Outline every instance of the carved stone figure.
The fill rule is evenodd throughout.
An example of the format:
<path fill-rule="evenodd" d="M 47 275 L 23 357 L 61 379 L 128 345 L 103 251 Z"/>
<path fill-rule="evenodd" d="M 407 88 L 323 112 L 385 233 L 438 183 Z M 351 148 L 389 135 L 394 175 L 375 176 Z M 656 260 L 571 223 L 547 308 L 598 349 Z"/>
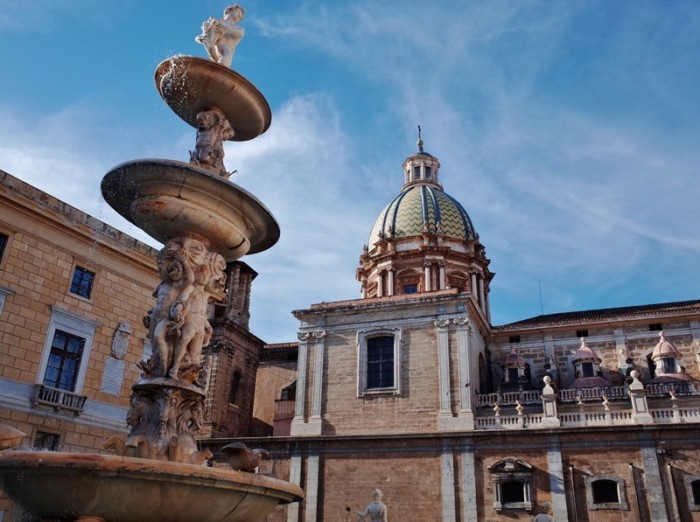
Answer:
<path fill-rule="evenodd" d="M 216 19 L 211 17 L 202 24 L 202 34 L 196 37 L 195 40 L 203 45 L 211 59 L 220 64 L 230 67 L 236 48 L 245 34 L 244 28 L 236 24 L 244 18 L 244 10 L 240 5 L 236 4 L 228 7 L 224 10 L 223 19 Z"/>
<path fill-rule="evenodd" d="M 239 471 L 254 472 L 259 466 L 262 460 L 270 458 L 267 450 L 260 448 L 251 449 L 241 442 L 234 442 L 223 447 L 221 451 L 227 455 L 227 462 L 233 469 Z"/>
<path fill-rule="evenodd" d="M 149 329 L 149 337 L 154 348 L 153 360 L 140 364 L 147 377 L 167 377 L 186 380 L 191 383 L 195 381 L 199 373 L 202 348 L 208 344 L 211 338 L 212 329 L 207 319 L 207 308 L 210 301 L 222 299 L 224 294 L 226 262 L 221 255 L 207 251 L 203 243 L 193 238 L 176 238 L 167 242 L 158 255 L 158 268 L 162 281 L 153 293 L 157 300 L 155 306 L 144 319 Z"/>
<path fill-rule="evenodd" d="M 381 490 L 374 488 L 372 494 L 374 501 L 367 505 L 367 506 L 363 512 L 357 512 L 359 519 L 364 521 L 368 515 L 371 522 L 388 522 L 387 506 L 381 502 L 382 494 Z"/>
<path fill-rule="evenodd" d="M 197 113 L 197 128 L 195 150 L 190 152 L 190 163 L 211 171 L 227 179 L 230 175 L 226 170 L 223 161 L 224 156 L 223 141 L 233 138 L 234 131 L 222 111 L 216 108 L 207 110 Z"/>

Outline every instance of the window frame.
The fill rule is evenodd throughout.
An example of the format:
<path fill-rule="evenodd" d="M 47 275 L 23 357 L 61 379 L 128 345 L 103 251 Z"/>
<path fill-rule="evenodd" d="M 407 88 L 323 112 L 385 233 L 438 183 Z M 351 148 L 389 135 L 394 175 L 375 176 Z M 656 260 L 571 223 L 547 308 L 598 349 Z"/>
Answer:
<path fill-rule="evenodd" d="M 82 317 L 57 307 L 51 306 L 52 314 L 49 323 L 36 378 L 36 384 L 44 385 L 44 377 L 46 372 L 56 329 L 84 339 L 83 351 L 78 366 L 75 388 L 71 393 L 80 394 L 83 388 L 96 329 L 101 326 L 99 322 Z"/>
<path fill-rule="evenodd" d="M 81 299 L 91 300 L 96 286 L 97 275 L 96 271 L 87 268 L 81 264 L 75 263 L 72 271 L 68 286 L 68 291 L 70 295 Z M 88 294 L 87 296 L 81 294 L 73 291 L 73 286 L 77 272 L 80 271 L 85 274 L 90 274 L 91 277 Z M 80 290 L 80 284 L 77 289 Z"/>
<path fill-rule="evenodd" d="M 4 263 L 7 256 L 11 242 L 11 235 L 4 231 L 0 230 L 0 238 L 3 238 L 2 242 L 0 242 L 0 268 L 4 267 Z"/>
<path fill-rule="evenodd" d="M 33 451 L 47 451 L 56 452 L 61 451 L 61 449 L 63 438 L 61 433 L 53 431 L 49 431 L 42 429 L 37 429 L 34 433 L 32 440 L 32 447 Z M 51 436 L 55 437 L 55 441 L 56 443 L 55 448 L 45 446 L 37 447 L 37 442 L 40 436 Z"/>
<path fill-rule="evenodd" d="M 512 457 L 500 460 L 492 465 L 488 468 L 491 474 L 491 479 L 493 486 L 493 493 L 494 497 L 492 506 L 495 511 L 499 513 L 503 511 L 514 512 L 532 512 L 534 504 L 532 500 L 533 490 L 533 469 L 531 465 L 524 461 Z M 503 502 L 503 485 L 509 483 L 518 483 L 522 485 L 523 490 L 522 501 L 516 502 Z"/>
<path fill-rule="evenodd" d="M 400 395 L 401 391 L 401 380 L 400 375 L 401 363 L 401 342 L 402 332 L 400 328 L 378 328 L 380 329 L 362 330 L 357 333 L 357 349 L 358 353 L 357 364 L 357 396 L 361 397 L 379 395 Z M 368 388 L 368 340 L 376 337 L 393 337 L 393 378 L 394 385 L 389 387 L 373 388 Z"/>
<path fill-rule="evenodd" d="M 688 503 L 688 509 L 692 512 L 696 512 L 700 511 L 700 494 L 698 495 L 697 502 L 693 491 L 693 483 L 697 484 L 698 489 L 700 489 L 700 475 L 692 475 L 690 476 L 686 476 L 684 480 L 686 491 L 686 495 Z"/>
<path fill-rule="evenodd" d="M 46 369 L 44 373 L 43 385 L 52 388 L 72 393 L 74 394 L 81 362 L 83 357 L 86 338 L 57 328 L 54 331 Z M 49 368 L 55 368 L 56 372 L 55 383 L 47 382 L 47 376 Z M 59 366 L 55 367 L 50 364 L 55 355 L 59 361 Z M 59 335 L 65 338 L 61 346 L 57 345 L 57 338 Z M 66 375 L 70 377 L 69 382 L 63 382 Z M 71 350 L 71 346 L 75 346 L 77 340 L 77 350 Z M 74 361 L 76 362 L 72 365 L 68 361 Z M 74 371 L 69 369 L 74 365 Z"/>
<path fill-rule="evenodd" d="M 585 481 L 587 500 L 587 506 L 589 511 L 602 510 L 616 510 L 625 511 L 629 510 L 629 504 L 627 499 L 626 486 L 625 480 L 619 477 L 608 475 L 597 475 L 595 476 L 589 476 L 585 477 Z M 599 481 L 608 481 L 615 482 L 617 486 L 618 502 L 594 503 L 593 484 Z"/>

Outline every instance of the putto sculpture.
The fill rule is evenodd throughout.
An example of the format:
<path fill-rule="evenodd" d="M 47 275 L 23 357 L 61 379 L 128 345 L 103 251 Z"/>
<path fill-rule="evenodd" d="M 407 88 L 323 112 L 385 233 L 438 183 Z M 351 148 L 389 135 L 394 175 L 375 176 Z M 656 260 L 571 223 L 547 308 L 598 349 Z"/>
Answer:
<path fill-rule="evenodd" d="M 230 68 L 236 48 L 242 39 L 245 33 L 244 28 L 236 24 L 243 19 L 245 13 L 243 8 L 240 5 L 236 4 L 227 7 L 224 11 L 223 19 L 218 19 L 211 17 L 202 24 L 202 34 L 196 37 L 195 40 L 203 45 L 211 59 L 216 62 Z"/>
<path fill-rule="evenodd" d="M 214 172 L 225 178 L 231 176 L 226 170 L 223 161 L 224 156 L 223 141 L 232 139 L 235 133 L 223 112 L 218 109 L 214 108 L 197 113 L 196 117 L 197 127 L 195 150 L 190 152 L 190 163 Z"/>

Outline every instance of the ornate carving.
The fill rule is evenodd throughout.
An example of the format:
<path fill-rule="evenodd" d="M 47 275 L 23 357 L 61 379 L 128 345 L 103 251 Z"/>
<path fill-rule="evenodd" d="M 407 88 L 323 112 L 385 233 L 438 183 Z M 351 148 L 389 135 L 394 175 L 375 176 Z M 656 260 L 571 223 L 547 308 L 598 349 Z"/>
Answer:
<path fill-rule="evenodd" d="M 126 419 L 130 432 L 125 442 L 117 436 L 110 438 L 105 444 L 105 448 L 110 448 L 120 455 L 143 458 L 200 464 L 212 457 L 210 450 L 199 451 L 194 436 L 201 428 L 203 423 L 203 393 L 192 386 L 182 385 L 163 379 L 147 379 L 135 385 Z"/>
<path fill-rule="evenodd" d="M 470 326 L 470 321 L 468 316 L 464 316 L 466 317 L 454 318 L 453 320 L 454 324 L 458 326 Z"/>
<path fill-rule="evenodd" d="M 150 360 L 141 364 L 145 377 L 168 377 L 193 383 L 197 380 L 201 366 L 200 362 L 202 349 L 211 339 L 212 329 L 207 319 L 207 306 L 210 301 L 223 299 L 226 262 L 221 255 L 207 251 L 202 242 L 191 238 L 176 238 L 167 242 L 158 255 L 158 269 L 162 281 L 155 290 L 156 304 L 144 319 L 154 351 Z"/>
<path fill-rule="evenodd" d="M 127 351 L 130 338 L 132 331 L 128 322 L 129 321 L 122 321 L 114 333 L 111 350 L 111 355 L 115 358 L 120 360 L 124 358 Z"/>
<path fill-rule="evenodd" d="M 269 453 L 266 449 L 257 448 L 253 449 L 249 448 L 242 442 L 234 442 L 223 447 L 221 451 L 227 455 L 227 462 L 235 471 L 255 472 L 260 465 L 261 461 L 269 458 Z"/>
<path fill-rule="evenodd" d="M 236 24 L 243 19 L 245 13 L 243 8 L 240 5 L 236 4 L 225 8 L 222 20 L 211 17 L 202 24 L 202 34 L 196 37 L 195 40 L 204 46 L 209 56 L 213 61 L 230 68 L 236 48 L 244 36 L 245 32 L 243 27 Z"/>
<path fill-rule="evenodd" d="M 223 141 L 233 138 L 235 133 L 223 112 L 217 108 L 213 108 L 198 113 L 196 117 L 197 127 L 195 150 L 190 152 L 190 163 L 215 173 L 225 178 L 231 176 L 226 170 L 223 161 L 224 156 Z"/>
<path fill-rule="evenodd" d="M 317 330 L 313 332 L 313 336 L 317 339 L 322 339 L 326 336 L 327 332 L 324 330 Z"/>
<path fill-rule="evenodd" d="M 308 340 L 311 337 L 312 333 L 310 332 L 298 332 L 297 336 L 299 340 L 303 342 Z"/>
<path fill-rule="evenodd" d="M 443 319 L 436 319 L 434 322 L 435 326 L 439 328 L 447 328 L 450 322 L 450 319 L 446 318 L 441 318 Z"/>

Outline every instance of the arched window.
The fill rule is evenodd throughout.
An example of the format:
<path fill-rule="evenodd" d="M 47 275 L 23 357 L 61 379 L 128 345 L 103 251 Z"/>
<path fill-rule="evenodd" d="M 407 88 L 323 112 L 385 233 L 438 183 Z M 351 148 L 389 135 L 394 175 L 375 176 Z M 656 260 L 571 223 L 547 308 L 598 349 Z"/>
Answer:
<path fill-rule="evenodd" d="M 241 380 L 241 375 L 240 371 L 236 370 L 233 374 L 231 382 L 231 385 L 229 397 L 229 402 L 232 404 L 236 404 L 239 397 L 239 393 Z"/>
<path fill-rule="evenodd" d="M 488 392 L 488 376 L 486 372 L 486 367 L 483 354 L 481 352 L 478 357 L 479 379 L 479 388 L 480 386 L 479 393 L 483 394 Z"/>

